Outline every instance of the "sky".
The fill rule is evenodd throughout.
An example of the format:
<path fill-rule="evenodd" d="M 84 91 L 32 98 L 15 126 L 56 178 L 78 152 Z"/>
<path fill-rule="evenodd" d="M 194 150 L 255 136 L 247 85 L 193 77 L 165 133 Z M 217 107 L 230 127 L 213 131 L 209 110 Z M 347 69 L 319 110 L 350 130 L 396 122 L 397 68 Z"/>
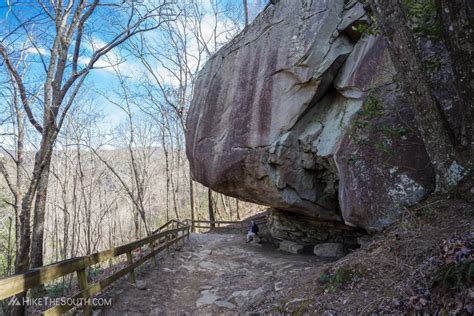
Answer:
<path fill-rule="evenodd" d="M 38 22 L 30 29 L 35 36 L 36 48 L 29 44 L 26 50 L 28 55 L 29 65 L 26 82 L 31 91 L 37 89 L 44 80 L 44 73 L 40 57 L 49 58 L 48 46 L 51 42 L 51 36 L 54 32 L 53 26 L 44 15 L 37 16 L 39 12 L 43 12 L 36 0 L 0 0 L 0 39 L 4 45 L 8 45 L 12 54 L 21 49 L 22 45 L 29 42 L 21 28 L 5 38 L 6 33 L 18 26 L 20 20 L 26 20 L 32 17 Z M 117 93 L 120 89 L 119 82 L 111 65 L 120 61 L 118 68 L 122 74 L 127 77 L 128 84 L 139 95 L 140 91 L 139 84 L 146 74 L 142 65 L 130 52 L 123 48 L 115 48 L 95 64 L 102 69 L 94 69 L 89 75 L 84 85 L 82 92 L 93 99 L 94 104 L 101 109 L 104 119 L 100 124 L 101 128 L 105 130 L 113 128 L 124 120 L 125 114 L 107 99 L 119 103 L 123 101 Z M 88 26 L 88 40 L 82 46 L 82 55 L 79 61 L 80 65 L 86 65 L 92 52 L 103 45 L 113 34 L 113 28 L 123 22 L 121 15 L 115 15 L 113 11 L 106 11 L 93 16 Z M 207 39 L 212 35 L 215 20 L 209 3 L 216 0 L 201 0 L 202 4 L 203 20 L 203 34 Z M 228 15 L 238 16 L 241 23 L 243 9 L 240 0 L 219 0 L 222 6 L 229 8 Z M 165 42 L 160 42 L 161 30 L 154 30 L 145 35 L 146 41 L 154 41 L 159 49 L 162 44 L 162 51 L 167 49 Z M 173 82 L 165 69 L 156 62 L 152 64 L 156 72 L 172 86 Z M 250 0 L 249 4 L 254 16 L 264 5 L 266 0 Z M 227 24 L 226 18 L 223 14 L 217 25 L 218 31 L 224 30 Z M 5 111 L 5 104 L 0 95 L 0 113 Z M 198 44 L 190 42 L 189 47 L 191 54 Z M 5 68 L 0 66 L 0 78 L 5 75 Z M 147 4 L 158 0 L 144 0 Z M 0 65 L 4 64 L 0 60 Z M 7 128 L 3 126 L 3 131 Z M 0 125 L 0 134 L 2 129 Z"/>

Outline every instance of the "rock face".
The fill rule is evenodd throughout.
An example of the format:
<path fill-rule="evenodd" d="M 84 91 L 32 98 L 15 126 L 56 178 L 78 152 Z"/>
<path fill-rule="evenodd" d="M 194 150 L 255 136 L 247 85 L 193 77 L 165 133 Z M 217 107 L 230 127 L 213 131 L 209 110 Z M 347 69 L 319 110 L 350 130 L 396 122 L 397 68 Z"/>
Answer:
<path fill-rule="evenodd" d="M 323 221 L 338 222 L 367 229 L 380 229 L 393 222 L 403 208 L 417 202 L 433 189 L 434 175 L 408 105 L 398 89 L 385 41 L 380 37 L 356 33 L 351 26 L 370 21 L 360 2 L 340 0 L 283 0 L 274 5 L 270 5 L 249 27 L 212 57 L 200 73 L 187 120 L 186 146 L 194 179 L 216 191 L 245 200 L 304 215 Z"/>
<path fill-rule="evenodd" d="M 274 240 L 286 240 L 295 242 L 306 246 L 324 243 L 340 243 L 345 245 L 349 248 L 355 248 L 359 246 L 358 238 L 365 234 L 362 230 L 353 229 L 339 222 L 323 222 L 309 216 L 291 213 L 270 208 L 268 217 L 267 226 L 270 234 Z"/>

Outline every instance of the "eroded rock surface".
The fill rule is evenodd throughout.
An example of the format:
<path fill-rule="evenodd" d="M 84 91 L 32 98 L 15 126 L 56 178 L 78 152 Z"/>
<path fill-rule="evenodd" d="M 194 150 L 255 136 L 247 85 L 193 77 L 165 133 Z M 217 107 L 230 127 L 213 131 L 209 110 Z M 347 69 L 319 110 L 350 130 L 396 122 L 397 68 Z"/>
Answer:
<path fill-rule="evenodd" d="M 282 0 L 266 9 L 252 24 L 208 61 L 196 83 L 195 92 L 187 121 L 187 152 L 194 179 L 218 192 L 279 209 L 298 213 L 327 222 L 334 221 L 368 229 L 380 229 L 391 223 L 403 208 L 417 202 L 433 189 L 433 172 L 407 103 L 399 92 L 386 44 L 382 38 L 354 32 L 351 25 L 370 22 L 360 2 L 339 0 Z"/>
<path fill-rule="evenodd" d="M 345 245 L 350 248 L 355 248 L 359 246 L 358 238 L 364 235 L 363 230 L 352 229 L 342 223 L 330 221 L 326 222 L 321 221 L 309 216 L 298 214 L 293 214 L 285 211 L 270 209 L 268 212 L 268 221 L 266 225 L 271 236 L 276 240 L 286 240 L 295 242 L 307 246 L 324 243 L 340 243 Z"/>
<path fill-rule="evenodd" d="M 313 253 L 317 256 L 321 257 L 336 258 L 340 258 L 344 256 L 345 254 L 344 245 L 339 243 L 324 243 L 316 245 L 315 245 L 313 249 Z"/>

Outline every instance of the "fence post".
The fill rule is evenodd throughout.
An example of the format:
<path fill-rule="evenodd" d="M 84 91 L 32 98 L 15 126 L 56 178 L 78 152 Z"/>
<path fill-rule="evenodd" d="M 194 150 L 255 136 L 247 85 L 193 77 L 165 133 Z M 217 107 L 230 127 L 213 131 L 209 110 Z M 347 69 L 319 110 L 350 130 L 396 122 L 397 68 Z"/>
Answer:
<path fill-rule="evenodd" d="M 133 268 L 129 275 L 129 279 L 130 283 L 132 283 L 136 284 L 135 273 Z M 127 251 L 127 261 L 129 266 L 131 266 L 133 264 L 133 260 L 132 253 L 130 250 L 128 253 Z"/>
<path fill-rule="evenodd" d="M 84 269 L 78 270 L 77 269 L 77 274 L 78 284 L 81 291 L 86 290 L 88 287 L 87 273 L 85 267 Z M 83 314 L 88 316 L 92 315 L 92 306 L 90 303 L 90 299 L 87 293 L 83 293 L 83 298 L 87 300 L 86 301 L 83 306 L 84 310 Z"/>
<path fill-rule="evenodd" d="M 155 266 L 156 268 L 157 264 L 158 266 L 156 257 L 155 253 L 152 257 L 154 267 Z M 151 252 L 154 252 L 155 248 L 155 241 L 152 241 L 150 244 L 151 248 Z"/>
<path fill-rule="evenodd" d="M 169 236 L 167 234 L 165 239 L 164 237 L 164 240 L 166 244 L 167 253 L 169 256 L 171 252 L 170 249 L 169 239 L 168 241 Z"/>

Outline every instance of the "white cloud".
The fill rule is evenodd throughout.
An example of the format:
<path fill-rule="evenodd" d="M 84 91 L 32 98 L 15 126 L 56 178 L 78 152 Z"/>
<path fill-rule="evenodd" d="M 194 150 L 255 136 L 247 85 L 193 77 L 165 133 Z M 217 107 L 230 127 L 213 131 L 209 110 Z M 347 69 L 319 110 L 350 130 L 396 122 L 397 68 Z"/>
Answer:
<path fill-rule="evenodd" d="M 105 55 L 100 57 L 94 64 L 95 71 L 104 71 L 115 74 L 115 69 L 118 69 L 122 75 L 126 76 L 135 80 L 137 80 L 141 77 L 140 64 L 129 59 L 124 58 L 115 50 L 113 49 Z M 90 62 L 92 54 L 99 49 L 106 46 L 108 44 L 106 42 L 96 37 L 89 39 L 89 41 L 84 43 L 84 47 L 86 50 L 89 56 L 80 56 L 78 60 L 79 64 L 85 66 Z"/>
<path fill-rule="evenodd" d="M 40 55 L 38 54 L 45 55 L 49 55 L 49 51 L 47 49 L 40 47 L 34 48 L 36 47 L 30 47 L 25 50 L 28 54 L 35 55 Z"/>

